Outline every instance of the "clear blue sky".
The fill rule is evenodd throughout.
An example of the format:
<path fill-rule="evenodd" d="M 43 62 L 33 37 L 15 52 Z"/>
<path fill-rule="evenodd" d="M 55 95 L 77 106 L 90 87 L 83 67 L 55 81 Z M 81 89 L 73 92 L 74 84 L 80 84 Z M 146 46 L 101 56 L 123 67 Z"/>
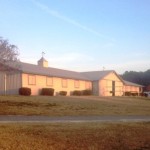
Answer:
<path fill-rule="evenodd" d="M 145 71 L 150 68 L 150 0 L 0 0 L 0 36 L 9 40 L 10 43 L 18 46 L 20 54 L 20 60 L 22 61 L 36 64 L 41 57 L 42 50 L 46 53 L 44 57 L 49 61 L 49 66 L 52 67 L 80 71 L 85 71 L 102 70 L 104 66 L 106 70 L 115 70 L 119 73 L 122 73 L 127 70 L 141 71 Z"/>

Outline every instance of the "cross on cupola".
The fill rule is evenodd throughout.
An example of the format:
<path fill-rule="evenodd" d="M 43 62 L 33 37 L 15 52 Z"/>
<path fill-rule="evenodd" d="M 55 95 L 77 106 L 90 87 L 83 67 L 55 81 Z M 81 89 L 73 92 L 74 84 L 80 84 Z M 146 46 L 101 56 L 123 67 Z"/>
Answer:
<path fill-rule="evenodd" d="M 42 52 L 42 58 L 44 58 L 45 52 Z"/>
<path fill-rule="evenodd" d="M 40 53 L 42 54 L 42 56 L 40 60 L 38 62 L 38 66 L 44 67 L 48 67 L 48 61 L 44 58 L 45 52 Z"/>

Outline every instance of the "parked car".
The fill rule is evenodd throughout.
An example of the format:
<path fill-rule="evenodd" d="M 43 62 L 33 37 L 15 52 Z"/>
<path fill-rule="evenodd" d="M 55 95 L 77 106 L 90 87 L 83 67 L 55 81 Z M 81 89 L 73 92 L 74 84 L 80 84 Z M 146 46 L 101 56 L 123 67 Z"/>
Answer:
<path fill-rule="evenodd" d="M 144 92 L 144 96 L 146 97 L 150 97 L 150 91 L 148 92 Z"/>

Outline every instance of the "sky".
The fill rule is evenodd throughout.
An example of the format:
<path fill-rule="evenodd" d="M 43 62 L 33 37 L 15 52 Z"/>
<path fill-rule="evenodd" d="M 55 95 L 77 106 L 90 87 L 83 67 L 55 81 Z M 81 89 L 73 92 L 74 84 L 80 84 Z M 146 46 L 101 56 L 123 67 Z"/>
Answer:
<path fill-rule="evenodd" d="M 16 45 L 19 49 L 19 57 L 21 61 L 34 64 L 42 57 L 42 52 L 45 53 L 44 57 L 49 63 L 49 67 L 51 67 L 69 70 L 80 71 L 78 72 L 89 71 L 114 70 L 118 73 L 122 74 L 126 71 L 145 71 L 150 69 L 150 0 L 0 0 L 0 36 L 9 40 L 9 43 Z"/>

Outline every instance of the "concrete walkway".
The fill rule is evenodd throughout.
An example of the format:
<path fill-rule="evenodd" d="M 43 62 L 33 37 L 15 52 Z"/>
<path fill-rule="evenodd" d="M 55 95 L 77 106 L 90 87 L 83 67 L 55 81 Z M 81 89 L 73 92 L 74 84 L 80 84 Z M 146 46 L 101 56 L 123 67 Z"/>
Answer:
<path fill-rule="evenodd" d="M 29 122 L 33 123 L 37 122 L 44 123 L 56 123 L 61 122 L 59 123 L 72 122 L 144 122 L 142 121 L 150 122 L 150 116 L 68 116 L 58 117 L 40 116 L 30 116 L 8 115 L 0 115 L 0 123 L 6 123 L 25 122 Z"/>

